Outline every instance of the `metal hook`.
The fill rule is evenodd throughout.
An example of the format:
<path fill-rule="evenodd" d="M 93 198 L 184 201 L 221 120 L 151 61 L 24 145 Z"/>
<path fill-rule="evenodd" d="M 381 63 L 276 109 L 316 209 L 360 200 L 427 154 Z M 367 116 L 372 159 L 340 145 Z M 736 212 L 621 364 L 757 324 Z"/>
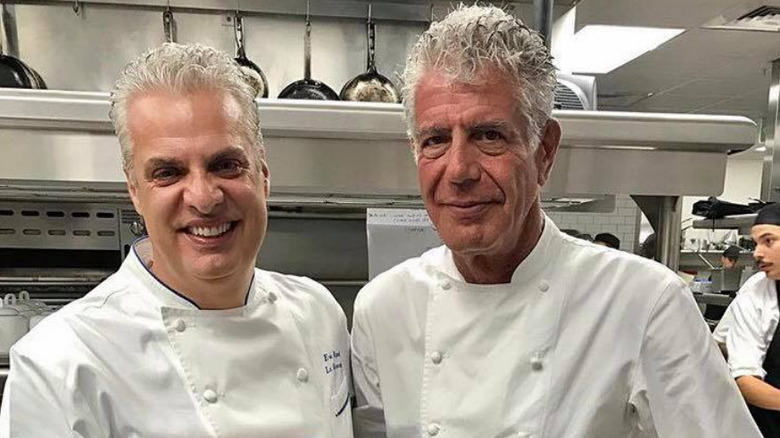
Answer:
<path fill-rule="evenodd" d="M 72 6 L 72 9 L 75 15 L 80 15 L 81 9 L 81 5 L 79 0 L 74 0 L 74 2 Z"/>
<path fill-rule="evenodd" d="M 310 22 L 310 0 L 307 0 L 306 7 L 306 21 L 309 22 Z"/>

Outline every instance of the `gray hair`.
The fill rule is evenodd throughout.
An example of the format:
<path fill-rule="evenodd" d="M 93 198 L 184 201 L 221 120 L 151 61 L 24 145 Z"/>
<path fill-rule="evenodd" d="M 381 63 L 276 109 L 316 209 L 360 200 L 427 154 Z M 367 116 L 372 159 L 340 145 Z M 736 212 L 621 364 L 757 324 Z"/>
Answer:
<path fill-rule="evenodd" d="M 535 149 L 547 121 L 551 117 L 556 83 L 556 71 L 549 51 L 540 35 L 503 10 L 492 6 L 465 6 L 461 4 L 441 21 L 433 23 L 422 35 L 409 54 L 403 75 L 404 109 L 409 138 L 415 141 L 415 88 L 425 73 L 433 70 L 441 72 L 450 82 L 471 82 L 480 79 L 480 75 L 487 71 L 496 71 L 510 79 L 515 89 L 518 109 L 526 125 L 526 142 Z M 415 156 L 419 153 L 415 145 Z"/>
<path fill-rule="evenodd" d="M 228 55 L 215 49 L 199 44 L 184 45 L 173 43 L 166 43 L 149 51 L 128 64 L 120 75 L 110 95 L 110 117 L 121 147 L 123 167 L 127 174 L 131 175 L 133 153 L 131 136 L 127 124 L 127 104 L 134 95 L 156 90 L 164 90 L 176 93 L 184 93 L 204 89 L 210 89 L 229 93 L 242 109 L 238 129 L 252 145 L 252 153 L 259 172 L 261 162 L 264 158 L 264 150 L 260 124 L 259 112 L 255 101 L 256 91 L 247 81 L 236 62 Z"/>

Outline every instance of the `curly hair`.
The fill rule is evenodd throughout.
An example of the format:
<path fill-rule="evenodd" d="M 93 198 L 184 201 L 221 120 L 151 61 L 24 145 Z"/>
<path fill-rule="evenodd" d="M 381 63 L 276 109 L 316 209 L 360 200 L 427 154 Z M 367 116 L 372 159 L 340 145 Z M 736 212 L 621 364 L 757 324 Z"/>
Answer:
<path fill-rule="evenodd" d="M 518 19 L 499 8 L 490 6 L 465 6 L 461 4 L 441 21 L 433 23 L 422 35 L 409 54 L 403 74 L 404 108 L 409 138 L 415 141 L 415 90 L 422 77 L 431 70 L 441 72 L 451 82 L 474 82 L 487 71 L 501 73 L 510 80 L 515 91 L 518 109 L 526 125 L 526 141 L 535 149 L 546 122 L 551 117 L 556 83 L 556 71 L 549 51 L 540 35 L 526 26 Z"/>

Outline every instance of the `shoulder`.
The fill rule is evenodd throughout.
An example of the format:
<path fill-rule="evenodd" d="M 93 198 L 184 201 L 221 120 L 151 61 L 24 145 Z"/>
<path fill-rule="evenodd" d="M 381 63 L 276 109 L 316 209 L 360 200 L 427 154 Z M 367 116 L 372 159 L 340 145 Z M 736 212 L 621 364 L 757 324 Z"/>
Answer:
<path fill-rule="evenodd" d="M 733 303 L 734 309 L 744 309 L 748 307 L 755 307 L 760 311 L 769 306 L 769 303 L 776 300 L 775 282 L 767 277 L 765 273 L 761 272 L 752 276 L 741 286 Z"/>
<path fill-rule="evenodd" d="M 345 318 L 343 310 L 329 290 L 321 284 L 307 277 L 284 274 L 276 272 L 256 269 L 255 275 L 258 279 L 258 285 L 267 292 L 273 291 L 281 296 L 286 302 L 299 309 L 310 311 L 323 312 L 332 317 Z"/>
<path fill-rule="evenodd" d="M 83 297 L 68 304 L 42 321 L 13 346 L 13 350 L 17 355 L 44 360 L 54 363 L 61 359 L 77 357 L 79 349 L 87 349 L 81 333 L 105 333 L 109 328 L 105 321 L 120 323 L 125 311 L 123 302 L 133 296 L 131 284 L 127 278 L 114 274 L 97 286 Z"/>
<path fill-rule="evenodd" d="M 446 246 L 441 246 L 429 250 L 419 256 L 408 259 L 380 274 L 366 284 L 358 293 L 355 303 L 355 311 L 358 312 L 375 306 L 388 307 L 394 307 L 398 300 L 406 301 L 405 296 L 409 293 L 420 294 L 420 285 L 428 284 L 435 278 L 436 272 L 440 270 L 446 257 Z"/>
<path fill-rule="evenodd" d="M 685 287 L 685 283 L 669 268 L 655 261 L 630 253 L 601 246 L 560 233 L 563 241 L 561 255 L 569 260 L 569 266 L 591 272 L 591 276 L 609 278 L 618 281 L 628 281 L 623 286 L 628 286 L 637 282 L 645 282 L 644 287 L 651 283 L 665 288 L 671 285 Z"/>

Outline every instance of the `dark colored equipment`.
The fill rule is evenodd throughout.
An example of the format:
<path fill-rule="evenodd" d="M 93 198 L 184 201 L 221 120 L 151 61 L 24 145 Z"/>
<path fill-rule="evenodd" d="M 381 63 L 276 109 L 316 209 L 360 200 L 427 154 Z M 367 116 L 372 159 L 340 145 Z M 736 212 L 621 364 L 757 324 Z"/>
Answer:
<path fill-rule="evenodd" d="M 248 81 L 256 91 L 259 97 L 267 98 L 269 94 L 268 83 L 266 77 L 260 67 L 248 58 L 245 51 L 243 27 L 243 18 L 240 12 L 236 11 L 234 22 L 234 30 L 236 45 L 236 56 L 235 60 L 240 66 Z"/>
<path fill-rule="evenodd" d="M 311 79 L 311 28 L 309 4 L 307 0 L 306 22 L 304 40 L 304 78 L 290 84 L 281 91 L 278 98 L 285 99 L 327 100 L 339 100 L 339 97 L 334 90 L 322 82 Z"/>
<path fill-rule="evenodd" d="M 386 77 L 377 72 L 375 61 L 375 46 L 376 32 L 375 25 L 371 18 L 371 3 L 368 7 L 367 32 L 367 71 L 353 78 L 345 85 L 341 91 L 340 96 L 341 100 L 398 103 L 401 101 L 399 93 L 391 81 Z"/>
<path fill-rule="evenodd" d="M 47 87 L 42 77 L 33 69 L 16 57 L 4 54 L 2 46 L 0 43 L 0 87 L 38 89 L 46 89 Z M 3 34 L 5 34 L 7 29 L 3 28 Z M 5 25 L 5 19 L 2 24 Z"/>

